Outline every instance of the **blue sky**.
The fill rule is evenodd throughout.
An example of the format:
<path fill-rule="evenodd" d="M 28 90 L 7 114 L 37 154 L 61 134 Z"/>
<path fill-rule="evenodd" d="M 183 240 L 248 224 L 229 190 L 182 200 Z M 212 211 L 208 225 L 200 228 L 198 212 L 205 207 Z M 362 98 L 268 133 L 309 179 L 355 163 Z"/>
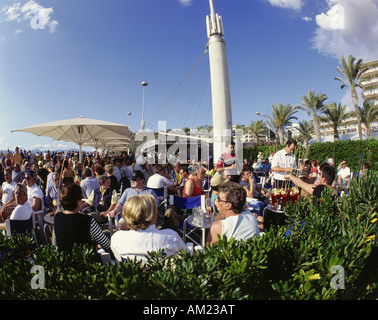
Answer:
<path fill-rule="evenodd" d="M 66 148 L 67 143 L 60 142 L 26 133 L 11 133 L 11 130 L 54 120 L 75 118 L 80 116 L 130 125 L 133 131 L 140 128 L 142 102 L 142 80 L 149 83 L 145 95 L 145 115 L 146 127 L 155 130 L 159 120 L 167 120 L 167 128 L 195 127 L 212 123 L 208 55 L 204 56 L 190 74 L 190 71 L 206 50 L 207 38 L 205 18 L 210 12 L 209 0 L 0 0 L 0 149 L 14 149 L 16 145 L 28 150 L 37 146 L 42 149 Z M 366 61 L 378 58 L 378 0 L 213 0 L 216 12 L 223 17 L 230 78 L 233 124 L 248 124 L 257 118 L 256 111 L 271 114 L 272 104 L 301 104 L 301 96 L 311 90 L 328 94 L 328 102 L 341 102 L 352 107 L 348 90 L 342 90 L 335 79 L 341 55 L 347 56 L 351 54 Z M 297 115 L 299 119 L 310 119 L 302 110 Z"/>

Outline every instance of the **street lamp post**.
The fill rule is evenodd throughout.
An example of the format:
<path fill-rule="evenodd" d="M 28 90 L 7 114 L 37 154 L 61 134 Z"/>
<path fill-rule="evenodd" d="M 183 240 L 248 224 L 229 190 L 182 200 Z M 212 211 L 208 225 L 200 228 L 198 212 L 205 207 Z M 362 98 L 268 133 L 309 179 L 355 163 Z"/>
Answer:
<path fill-rule="evenodd" d="M 149 85 L 148 84 L 147 82 L 142 82 L 141 84 L 143 88 L 143 94 L 142 111 L 142 116 L 141 125 L 141 129 L 143 132 L 145 128 L 144 111 L 145 95 L 145 87 Z"/>
<path fill-rule="evenodd" d="M 127 112 L 128 118 L 128 126 L 130 130 L 130 116 L 132 113 L 131 112 Z"/>

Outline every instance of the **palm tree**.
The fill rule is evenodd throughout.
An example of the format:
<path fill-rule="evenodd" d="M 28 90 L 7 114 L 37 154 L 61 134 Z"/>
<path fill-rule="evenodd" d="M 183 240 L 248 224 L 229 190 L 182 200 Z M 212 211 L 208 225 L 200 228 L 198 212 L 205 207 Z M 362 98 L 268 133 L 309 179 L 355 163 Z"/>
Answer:
<path fill-rule="evenodd" d="M 378 120 L 378 106 L 371 103 L 367 101 L 364 101 L 363 106 L 363 108 L 359 108 L 359 112 L 361 117 L 361 122 L 365 124 L 366 128 L 367 139 L 368 137 L 369 139 L 371 135 L 371 131 L 370 127 L 371 123 Z"/>
<path fill-rule="evenodd" d="M 314 126 L 312 122 L 303 120 L 305 121 L 303 121 L 299 122 L 299 128 L 298 126 L 299 136 L 299 140 L 302 141 L 306 149 L 308 149 L 308 144 L 311 139 L 312 139 L 312 135 L 314 134 Z"/>
<path fill-rule="evenodd" d="M 285 144 L 285 128 L 293 123 L 290 122 L 294 119 L 297 120 L 297 118 L 293 115 L 298 112 L 298 106 L 292 106 L 289 104 L 283 105 L 280 101 L 277 106 L 274 103 L 272 106 L 272 117 L 265 115 L 270 119 L 270 123 L 271 127 L 275 128 L 277 133 L 278 139 L 281 145 Z"/>
<path fill-rule="evenodd" d="M 326 94 L 321 93 L 315 94 L 315 92 L 313 91 L 308 91 L 308 95 L 306 96 L 301 96 L 302 101 L 303 101 L 299 108 L 307 112 L 308 115 L 312 115 L 315 133 L 316 142 L 320 142 L 321 141 L 320 136 L 320 130 L 319 117 L 323 111 L 323 102 L 328 98 Z"/>
<path fill-rule="evenodd" d="M 250 125 L 246 128 L 247 131 L 252 133 L 252 134 L 256 139 L 257 144 L 259 144 L 259 135 L 266 134 L 267 130 L 266 124 L 262 121 L 261 120 L 257 120 L 255 121 L 251 121 Z"/>
<path fill-rule="evenodd" d="M 350 113 L 347 113 L 347 107 L 344 105 L 343 107 L 340 102 L 338 105 L 335 103 L 331 103 L 329 104 L 324 106 L 323 114 L 326 116 L 321 119 L 322 124 L 323 123 L 327 123 L 332 127 L 334 136 L 334 141 L 339 140 L 338 128 L 348 119 L 354 114 Z"/>
<path fill-rule="evenodd" d="M 335 77 L 335 80 L 342 82 L 341 89 L 350 86 L 351 94 L 356 113 L 358 134 L 360 140 L 362 140 L 361 115 L 359 111 L 357 91 L 356 90 L 357 87 L 361 87 L 360 84 L 360 80 L 361 74 L 367 69 L 362 67 L 362 59 L 356 60 L 355 56 L 349 55 L 348 60 L 348 64 L 343 56 L 341 58 L 341 64 L 342 68 L 337 67 L 337 69 L 340 73 L 342 77 Z"/>
<path fill-rule="evenodd" d="M 187 135 L 190 134 L 191 129 L 188 127 L 185 127 L 182 129 Z"/>

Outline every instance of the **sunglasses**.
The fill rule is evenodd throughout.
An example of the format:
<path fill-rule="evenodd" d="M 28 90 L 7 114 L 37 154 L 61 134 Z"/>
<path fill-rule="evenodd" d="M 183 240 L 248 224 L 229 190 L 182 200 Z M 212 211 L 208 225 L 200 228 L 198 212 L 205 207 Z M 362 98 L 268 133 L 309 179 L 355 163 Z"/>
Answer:
<path fill-rule="evenodd" d="M 228 201 L 227 200 L 223 200 L 218 197 L 215 199 L 219 202 L 222 202 L 227 203 Z"/>

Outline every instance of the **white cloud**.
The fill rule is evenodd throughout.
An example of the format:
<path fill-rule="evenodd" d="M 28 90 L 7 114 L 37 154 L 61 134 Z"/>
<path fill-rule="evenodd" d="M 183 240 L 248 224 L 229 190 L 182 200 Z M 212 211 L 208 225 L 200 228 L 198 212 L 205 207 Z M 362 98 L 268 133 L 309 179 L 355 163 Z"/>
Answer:
<path fill-rule="evenodd" d="M 320 13 L 322 14 L 316 16 L 316 22 L 322 29 L 329 30 L 344 30 L 345 28 L 345 11 L 343 6 L 339 4 L 335 4 L 326 14 L 324 13 Z"/>
<path fill-rule="evenodd" d="M 190 6 L 193 2 L 195 0 L 179 0 L 180 3 L 184 6 Z"/>
<path fill-rule="evenodd" d="M 311 17 L 305 16 L 300 18 L 303 19 L 301 20 L 308 22 L 313 20 Z"/>
<path fill-rule="evenodd" d="M 303 5 L 302 0 L 267 0 L 271 5 L 276 6 L 283 8 L 288 9 L 300 10 L 301 9 Z"/>
<path fill-rule="evenodd" d="M 16 21 L 20 23 L 23 21 L 27 21 L 32 29 L 43 29 L 48 28 L 51 34 L 55 31 L 58 24 L 57 20 L 51 20 L 51 16 L 53 13 L 53 8 L 45 8 L 33 0 L 30 0 L 24 4 L 17 2 L 10 6 L 3 7 L 0 11 L 5 17 L 5 21 Z"/>
<path fill-rule="evenodd" d="M 338 59 L 342 56 L 348 56 L 352 53 L 356 58 L 360 58 L 364 60 L 378 59 L 378 29 L 377 25 L 378 17 L 378 4 L 376 0 L 333 0 L 328 2 L 328 11 L 320 14 L 316 16 L 317 28 L 315 32 L 315 37 L 312 39 L 314 47 L 321 53 L 332 56 Z"/>

